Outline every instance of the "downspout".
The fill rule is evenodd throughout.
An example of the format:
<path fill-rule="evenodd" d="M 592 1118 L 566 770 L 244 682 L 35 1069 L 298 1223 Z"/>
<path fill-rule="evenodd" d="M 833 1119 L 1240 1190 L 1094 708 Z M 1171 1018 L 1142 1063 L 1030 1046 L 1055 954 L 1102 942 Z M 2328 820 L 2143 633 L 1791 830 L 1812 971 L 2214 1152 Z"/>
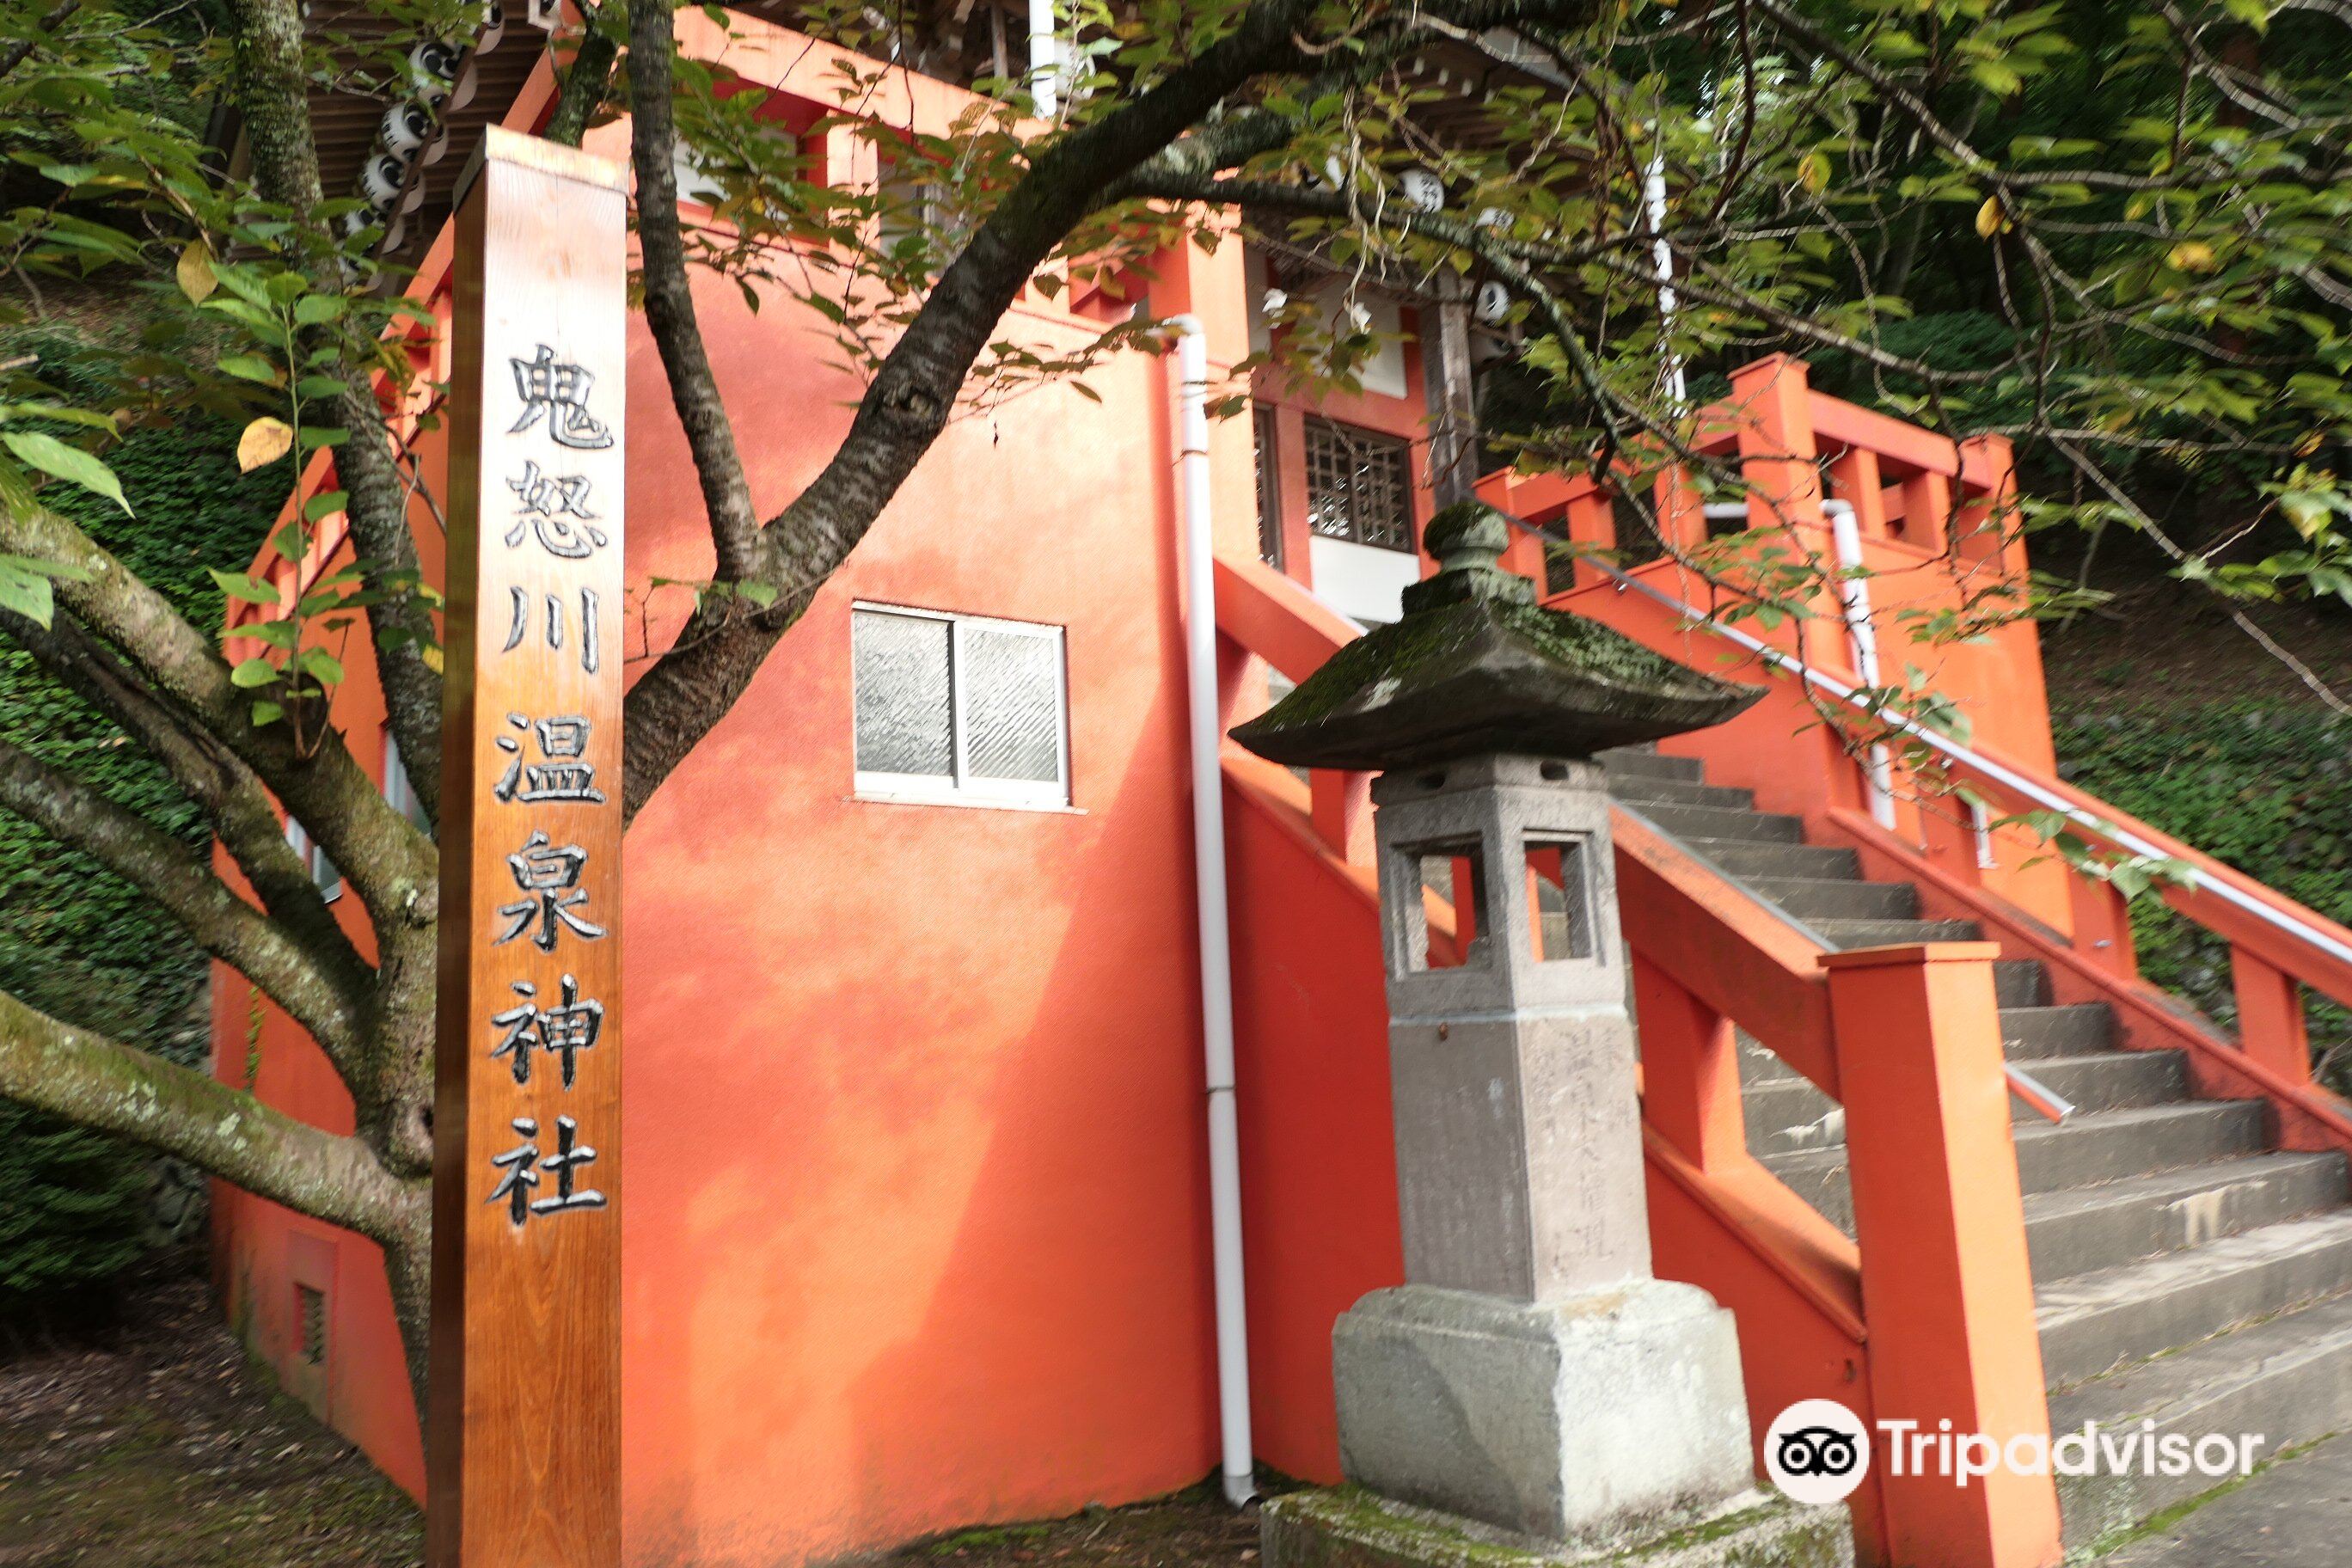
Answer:
<path fill-rule="evenodd" d="M 1232 1506 L 1242 1508 L 1255 1497 L 1244 1298 L 1224 823 L 1206 395 L 1208 376 L 1205 337 L 1199 319 L 1189 314 L 1174 317 L 1180 378 L 1180 485 L 1195 867 L 1212 1216 L 1213 1269 L 1223 1491 Z"/>
<path fill-rule="evenodd" d="M 1668 208 L 1662 136 L 1646 172 L 1644 183 L 1644 212 L 1653 235 L 1652 252 L 1666 392 L 1678 414 L 1687 403 L 1686 372 L 1679 355 L 1673 353 L 1668 341 L 1678 305 L 1672 247 L 1664 234 Z"/>
<path fill-rule="evenodd" d="M 1049 121 L 1056 117 L 1058 103 L 1059 56 L 1055 0 L 1029 0 L 1030 85 L 1036 117 Z"/>
<path fill-rule="evenodd" d="M 1882 687 L 1881 668 L 1864 559 L 1855 510 L 1849 500 L 1831 499 L 1821 501 L 1822 510 L 1830 524 L 1839 574 L 1836 587 L 1859 687 L 1869 691 Z M 1891 760 L 1888 746 L 1882 741 L 1870 745 L 1865 763 L 1866 796 L 1872 817 L 1883 827 L 1892 830 L 1896 826 Z M 1748 502 L 1707 503 L 1703 513 L 1710 521 L 1734 521 L 1749 515 Z"/>
<path fill-rule="evenodd" d="M 1883 685 L 1865 563 L 1854 509 L 1849 501 L 1826 500 L 1822 505 L 1832 524 L 1833 542 L 1840 569 L 1839 593 L 1857 676 L 1864 689 L 1877 689 Z M 1896 826 L 1889 749 L 1882 739 L 1869 746 L 1866 767 L 1868 802 L 1871 814 L 1879 826 L 1891 831 Z"/>

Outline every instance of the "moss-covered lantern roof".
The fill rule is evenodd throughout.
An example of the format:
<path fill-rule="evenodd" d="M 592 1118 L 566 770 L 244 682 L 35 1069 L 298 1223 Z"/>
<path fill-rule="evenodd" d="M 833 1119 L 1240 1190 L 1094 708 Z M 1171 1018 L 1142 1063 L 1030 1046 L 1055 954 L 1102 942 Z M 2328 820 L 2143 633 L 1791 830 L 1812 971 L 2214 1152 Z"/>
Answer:
<path fill-rule="evenodd" d="M 1728 683 L 1668 658 L 1594 621 L 1536 606 L 1532 583 L 1496 563 L 1510 539 L 1508 519 L 1484 502 L 1464 501 L 1444 509 L 1429 523 L 1424 542 L 1442 565 L 1438 574 L 1404 590 L 1404 616 L 1349 644 L 1266 713 L 1234 730 L 1234 738 L 1258 754 L 1284 765 L 1373 771 L 1422 766 L 1488 752 L 1570 759 L 1713 725 L 1733 717 L 1764 695 L 1761 688 Z"/>

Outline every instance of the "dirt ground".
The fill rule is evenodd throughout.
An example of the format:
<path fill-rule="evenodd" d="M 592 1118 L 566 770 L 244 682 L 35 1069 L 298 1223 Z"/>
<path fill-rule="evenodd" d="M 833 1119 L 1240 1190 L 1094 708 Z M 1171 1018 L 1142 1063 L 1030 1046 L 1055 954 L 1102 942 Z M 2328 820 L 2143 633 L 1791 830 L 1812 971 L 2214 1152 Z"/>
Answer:
<path fill-rule="evenodd" d="M 2063 710 L 2188 705 L 2244 700 L 2309 710 L 2327 706 L 2289 668 L 2230 621 L 2231 605 L 2203 588 L 2163 576 L 2165 564 L 2145 542 L 2110 541 L 2090 573 L 2090 584 L 2115 595 L 2104 605 L 2041 628 L 2045 668 L 2053 701 Z M 2333 601 L 2316 605 L 2308 602 L 2239 605 L 2262 631 L 2305 663 L 2340 696 L 2352 697 L 2352 611 Z M 2036 566 L 2071 583 L 2081 572 L 2080 542 L 2057 531 L 2035 536 L 2030 548 Z"/>
<path fill-rule="evenodd" d="M 422 1562 L 422 1513 L 353 1448 L 285 1395 L 222 1324 L 205 1280 L 184 1266 L 141 1284 L 119 1321 L 0 1360 L 0 1568 L 414 1568 Z M 1235 1515 L 1207 1484 L 1168 1499 L 1052 1521 L 968 1530 L 868 1560 L 878 1568 L 1013 1568 L 1033 1563 L 1077 1568 L 1250 1568 L 1257 1557 L 1255 1515 Z"/>
<path fill-rule="evenodd" d="M 119 1321 L 0 1362 L 0 1568 L 409 1568 L 422 1559 L 422 1514 L 350 1446 L 283 1395 L 221 1322 L 206 1282 L 184 1266 L 139 1283 Z"/>

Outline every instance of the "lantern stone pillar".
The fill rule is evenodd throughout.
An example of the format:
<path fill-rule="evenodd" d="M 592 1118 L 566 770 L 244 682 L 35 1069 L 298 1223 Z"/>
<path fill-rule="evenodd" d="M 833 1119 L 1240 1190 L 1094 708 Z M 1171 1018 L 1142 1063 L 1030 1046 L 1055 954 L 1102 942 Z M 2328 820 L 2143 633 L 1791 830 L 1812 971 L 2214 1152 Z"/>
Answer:
<path fill-rule="evenodd" d="M 1269 1564 L 1460 1561 L 1463 1534 L 1556 1558 L 1671 1548 L 1673 1563 L 1831 1563 L 1851 1552 L 1842 1513 L 1775 1508 L 1758 1496 L 1738 1349 L 1731 1316 L 1701 1289 L 1652 1275 L 1639 1104 L 1601 750 L 1722 721 L 1761 695 L 1673 663 L 1596 624 L 1535 607 L 1530 584 L 1494 565 L 1509 541 L 1507 519 L 1475 500 L 1445 509 L 1427 532 L 1444 570 L 1406 592 L 1406 616 L 1351 645 L 1236 739 L 1276 763 L 1381 773 L 1373 786 L 1405 1284 L 1369 1293 L 1339 1319 L 1332 1340 L 1342 1469 L 1373 1498 L 1370 1524 L 1359 1494 L 1304 1494 L 1271 1504 L 1265 1527 Z"/>

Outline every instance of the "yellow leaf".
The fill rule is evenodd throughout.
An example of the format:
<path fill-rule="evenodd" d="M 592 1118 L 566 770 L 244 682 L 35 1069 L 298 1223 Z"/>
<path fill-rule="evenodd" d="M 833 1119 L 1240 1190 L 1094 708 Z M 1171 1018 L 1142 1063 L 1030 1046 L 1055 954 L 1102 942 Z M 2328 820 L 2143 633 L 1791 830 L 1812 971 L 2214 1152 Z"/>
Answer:
<path fill-rule="evenodd" d="M 1987 198 L 1977 212 L 1975 219 L 1975 232 L 1981 237 L 1989 238 L 1998 232 L 2010 226 L 2000 196 L 1994 195 Z"/>
<path fill-rule="evenodd" d="M 1830 160 L 1824 153 L 1817 149 L 1807 153 L 1800 163 L 1798 172 L 1800 181 L 1808 192 L 1818 194 L 1825 188 L 1831 174 Z"/>
<path fill-rule="evenodd" d="M 2202 242 L 2186 241 L 2175 246 L 2168 254 L 2167 263 L 2173 270 L 2200 273 L 2213 271 L 2217 264 L 2215 254 L 2211 247 Z"/>
<path fill-rule="evenodd" d="M 190 301 L 200 303 L 216 289 L 217 281 L 208 247 L 202 239 L 192 240 L 184 249 L 176 266 L 176 278 L 182 291 Z"/>
<path fill-rule="evenodd" d="M 443 647 L 437 644 L 427 644 L 423 648 L 420 656 L 424 663 L 436 675 L 445 674 L 445 657 Z"/>
<path fill-rule="evenodd" d="M 294 441 L 294 431 L 283 421 L 268 416 L 253 420 L 245 429 L 238 443 L 237 458 L 241 471 L 247 472 L 278 459 L 290 450 Z"/>

